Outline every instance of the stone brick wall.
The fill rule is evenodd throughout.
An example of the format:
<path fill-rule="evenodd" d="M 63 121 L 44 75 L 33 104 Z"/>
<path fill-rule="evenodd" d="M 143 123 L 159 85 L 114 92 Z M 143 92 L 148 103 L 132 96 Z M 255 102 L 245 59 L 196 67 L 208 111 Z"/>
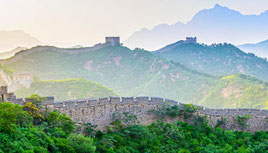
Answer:
<path fill-rule="evenodd" d="M 91 123 L 95 125 L 98 125 L 98 129 L 104 130 L 112 121 L 113 115 L 115 113 L 123 114 L 125 112 L 136 115 L 140 124 L 144 124 L 147 125 L 154 122 L 159 119 L 151 110 L 155 110 L 160 107 L 164 104 L 168 104 L 172 106 L 179 105 L 179 108 L 182 108 L 184 104 L 172 100 L 155 97 L 116 97 L 93 99 L 82 99 L 54 102 L 54 97 L 47 97 L 42 104 L 52 109 L 56 109 L 68 115 L 75 121 L 79 123 Z M 251 113 L 251 116 L 246 123 L 250 126 L 246 130 L 251 132 L 258 131 L 268 131 L 268 110 L 248 109 L 211 109 L 200 106 L 196 106 L 199 108 L 194 114 L 200 116 L 207 116 L 210 125 L 214 127 L 216 125 L 218 120 L 226 120 L 226 123 L 223 128 L 236 131 L 237 130 L 244 130 L 238 123 L 237 116 L 244 116 Z M 179 119 L 183 121 L 185 120 L 181 117 L 174 118 L 166 118 L 166 122 L 175 122 Z M 29 101 L 29 99 L 17 99 L 15 103 L 19 104 L 24 105 L 25 102 Z M 189 122 L 192 123 L 194 119 L 190 119 Z"/>
<path fill-rule="evenodd" d="M 33 77 L 31 73 L 27 72 L 10 72 L 13 74 L 8 74 L 4 69 L 0 67 L 0 77 L 2 78 L 5 83 L 5 85 L 9 86 L 9 92 L 13 92 L 22 87 L 24 87 L 29 88 L 32 83 Z M 2 85 L 4 85 L 3 83 Z"/>
<path fill-rule="evenodd" d="M 0 76 L 6 84 L 7 85 L 9 85 L 13 83 L 13 78 L 9 75 L 6 73 L 4 69 L 0 67 Z"/>

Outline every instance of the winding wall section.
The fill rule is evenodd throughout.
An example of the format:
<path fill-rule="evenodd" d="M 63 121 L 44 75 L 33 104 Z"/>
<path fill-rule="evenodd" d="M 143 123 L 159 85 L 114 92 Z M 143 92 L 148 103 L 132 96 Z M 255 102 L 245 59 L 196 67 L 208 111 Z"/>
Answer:
<path fill-rule="evenodd" d="M 182 109 L 184 104 L 171 100 L 161 98 L 153 97 L 116 97 L 93 99 L 84 99 L 74 100 L 55 102 L 53 97 L 47 97 L 45 101 L 41 104 L 48 106 L 52 109 L 56 109 L 66 114 L 71 117 L 75 121 L 81 123 L 91 123 L 98 126 L 99 129 L 105 129 L 106 126 L 109 126 L 112 121 L 114 112 L 115 113 L 123 114 L 125 112 L 136 115 L 140 124 L 145 124 L 147 125 L 157 121 L 159 118 L 150 110 L 155 110 L 165 104 L 168 104 L 172 106 L 177 105 Z M 237 121 L 237 116 L 243 116 L 251 114 L 251 116 L 246 123 L 250 126 L 246 129 L 251 132 L 258 131 L 268 131 L 268 110 L 248 109 L 211 109 L 200 106 L 196 106 L 199 108 L 195 113 L 195 115 L 202 116 L 207 116 L 210 125 L 215 126 L 218 120 L 226 120 L 225 129 L 234 130 L 242 130 Z M 28 99 L 16 99 L 15 103 L 21 104 L 22 105 L 26 102 L 31 101 Z M 166 118 L 166 122 L 176 122 L 178 119 L 183 120 L 183 118 L 178 117 L 176 118 Z"/>

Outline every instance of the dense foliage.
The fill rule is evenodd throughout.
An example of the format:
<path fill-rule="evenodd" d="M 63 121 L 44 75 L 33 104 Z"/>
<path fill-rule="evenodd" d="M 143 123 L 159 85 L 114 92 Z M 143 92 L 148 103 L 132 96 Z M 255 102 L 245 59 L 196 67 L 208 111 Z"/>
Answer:
<path fill-rule="evenodd" d="M 226 131 L 222 129 L 218 128 L 214 129 L 204 124 L 200 126 L 194 126 L 187 123 L 182 122 L 178 121 L 179 122 L 171 124 L 167 123 L 165 124 L 161 122 L 155 123 L 148 126 L 136 125 L 131 125 L 126 127 L 114 128 L 117 130 L 111 130 L 99 137 L 95 138 L 97 143 L 97 152 L 120 152 L 124 153 L 153 152 L 184 153 L 196 152 L 197 153 L 215 153 L 213 152 L 222 153 L 230 153 L 228 152 L 241 153 L 253 152 L 262 153 L 267 152 L 268 148 L 268 132 L 256 132 L 255 134 L 251 134 L 246 132 L 236 132 Z"/>
<path fill-rule="evenodd" d="M 37 108 L 35 104 L 31 103 L 27 103 L 24 107 L 10 103 L 0 103 L 0 153 L 15 152 L 22 153 L 40 153 L 53 152 L 75 153 L 73 152 L 89 153 L 94 152 L 96 148 L 93 144 L 93 139 L 89 137 L 85 137 L 82 135 L 74 133 L 75 127 L 75 123 L 67 116 L 56 111 L 49 111 L 44 108 Z"/>
<path fill-rule="evenodd" d="M 164 123 L 159 121 L 148 126 L 138 125 L 137 118 L 131 114 L 125 113 L 121 116 L 115 113 L 112 122 L 105 132 L 95 130 L 96 126 L 89 123 L 84 125 L 75 124 L 70 118 L 56 111 L 51 111 L 41 107 L 37 108 L 36 102 L 32 103 L 27 103 L 24 107 L 8 103 L 0 103 L 0 153 L 13 152 L 44 153 L 48 152 L 59 153 L 92 153 L 96 152 L 101 153 L 107 152 L 108 153 L 152 153 L 157 152 L 180 153 L 200 152 L 207 153 L 227 153 L 231 152 L 238 153 L 248 153 L 252 152 L 261 153 L 267 153 L 268 147 L 268 132 L 261 131 L 253 134 L 246 132 L 237 132 L 227 131 L 217 127 L 215 128 L 208 126 L 204 120 L 199 120 L 199 124 L 193 125 L 179 121 L 175 123 Z M 194 112 L 195 108 L 190 104 L 181 111 L 176 107 L 171 108 L 164 113 L 170 116 L 182 115 L 187 112 L 188 113 Z M 241 123 L 243 123 L 244 118 L 241 118 Z M 32 97 L 36 99 L 37 95 Z"/>

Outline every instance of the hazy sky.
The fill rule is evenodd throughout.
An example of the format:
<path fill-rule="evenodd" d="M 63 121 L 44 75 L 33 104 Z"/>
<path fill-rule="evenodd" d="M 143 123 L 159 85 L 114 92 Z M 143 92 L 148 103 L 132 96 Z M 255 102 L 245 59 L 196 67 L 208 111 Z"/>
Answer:
<path fill-rule="evenodd" d="M 121 36 L 123 40 L 128 38 L 132 33 L 142 28 L 152 28 L 152 27 L 162 23 L 174 24 L 179 21 L 186 22 L 190 20 L 200 9 L 211 8 L 217 3 L 239 11 L 244 14 L 259 14 L 268 9 L 268 0 L 0 0 L 0 30 L 22 30 L 30 34 L 43 42 L 53 45 L 57 45 L 61 46 L 65 44 L 71 46 L 75 44 L 91 45 L 97 42 L 103 42 L 105 36 L 116 35 Z"/>

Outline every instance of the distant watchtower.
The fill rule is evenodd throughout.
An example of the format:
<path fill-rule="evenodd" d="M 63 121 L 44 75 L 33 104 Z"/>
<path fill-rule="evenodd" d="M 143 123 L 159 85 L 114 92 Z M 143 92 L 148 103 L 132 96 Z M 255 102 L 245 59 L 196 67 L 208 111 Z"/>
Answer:
<path fill-rule="evenodd" d="M 195 37 L 186 37 L 185 43 L 192 43 L 196 44 L 197 42 L 197 38 Z"/>
<path fill-rule="evenodd" d="M 29 80 L 33 80 L 33 77 L 31 73 L 27 72 L 14 72 L 13 75 L 13 81 Z"/>
<path fill-rule="evenodd" d="M 113 46 L 119 46 L 120 44 L 120 37 L 106 37 L 106 44 L 109 44 Z"/>

